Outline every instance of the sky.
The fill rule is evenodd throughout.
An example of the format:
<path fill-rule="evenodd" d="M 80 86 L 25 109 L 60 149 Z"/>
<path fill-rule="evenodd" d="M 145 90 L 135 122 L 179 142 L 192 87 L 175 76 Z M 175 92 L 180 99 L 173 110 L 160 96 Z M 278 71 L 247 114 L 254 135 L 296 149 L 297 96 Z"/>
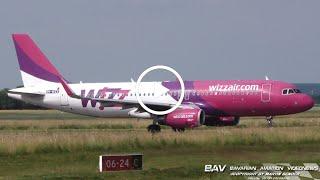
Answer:
<path fill-rule="evenodd" d="M 130 77 L 136 80 L 140 74 L 147 68 L 154 65 L 166 65 L 173 68 L 186 80 L 235 79 L 264 79 L 265 75 L 272 79 L 304 83 L 320 81 L 320 1 L 316 0 L 301 1 L 289 0 L 270 0 L 262 1 L 250 0 L 112 0 L 57 0 L 53 1 L 33 0 L 23 1 L 9 0 L 0 2 L 0 88 L 12 88 L 22 84 L 17 60 L 13 43 L 11 37 L 11 33 L 28 33 L 66 79 L 73 82 L 107 82 L 130 81 Z M 145 80 L 165 80 L 172 75 L 168 72 L 159 72 L 148 76 Z"/>

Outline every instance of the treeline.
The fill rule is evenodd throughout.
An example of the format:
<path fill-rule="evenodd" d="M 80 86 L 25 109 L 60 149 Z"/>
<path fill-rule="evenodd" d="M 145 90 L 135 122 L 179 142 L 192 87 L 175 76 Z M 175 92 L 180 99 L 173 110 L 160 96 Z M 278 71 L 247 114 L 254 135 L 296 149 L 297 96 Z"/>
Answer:
<path fill-rule="evenodd" d="M 320 96 L 312 96 L 315 102 L 315 104 L 320 105 Z"/>
<path fill-rule="evenodd" d="M 8 89 L 4 89 L 0 90 L 0 110 L 17 109 L 44 109 L 38 106 L 35 106 L 31 104 L 25 103 L 21 101 L 16 100 L 9 97 L 8 97 L 7 93 Z"/>
<path fill-rule="evenodd" d="M 311 96 L 314 100 L 317 105 L 320 105 L 320 83 L 295 83 L 295 84 L 299 90 L 300 89 L 303 93 L 305 93 Z"/>

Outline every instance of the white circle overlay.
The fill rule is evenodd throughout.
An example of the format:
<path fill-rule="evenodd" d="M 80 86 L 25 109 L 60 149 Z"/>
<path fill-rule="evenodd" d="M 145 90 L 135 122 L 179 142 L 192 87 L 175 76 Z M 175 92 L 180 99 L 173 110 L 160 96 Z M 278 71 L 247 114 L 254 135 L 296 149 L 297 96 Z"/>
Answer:
<path fill-rule="evenodd" d="M 170 113 L 177 109 L 181 104 L 184 98 L 185 92 L 185 88 L 183 80 L 179 73 L 172 68 L 167 66 L 161 65 L 157 65 L 148 68 L 140 74 L 136 84 L 136 89 L 138 94 L 137 98 L 138 102 L 143 109 L 152 114 L 159 115 L 165 115 Z M 163 111 L 156 111 L 151 109 L 145 105 L 142 101 L 140 95 L 139 97 L 140 91 L 140 85 L 143 78 L 146 74 L 157 69 L 166 70 L 172 73 L 176 76 L 179 81 L 181 90 L 180 97 L 177 103 L 171 108 L 167 110 Z"/>

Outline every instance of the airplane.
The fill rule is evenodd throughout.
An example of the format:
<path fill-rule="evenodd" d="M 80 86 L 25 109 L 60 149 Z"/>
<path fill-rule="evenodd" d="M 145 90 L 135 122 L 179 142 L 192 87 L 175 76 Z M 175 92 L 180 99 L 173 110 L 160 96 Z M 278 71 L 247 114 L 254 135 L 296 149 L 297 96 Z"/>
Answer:
<path fill-rule="evenodd" d="M 154 121 L 147 127 L 148 131 L 153 133 L 161 131 L 160 125 L 170 126 L 175 131 L 179 132 L 198 127 L 202 125 L 211 126 L 234 126 L 239 124 L 240 117 L 257 116 L 261 116 L 265 117 L 269 126 L 272 126 L 272 121 L 274 116 L 298 113 L 308 110 L 314 106 L 314 102 L 312 98 L 306 94 L 302 93 L 296 86 L 290 83 L 268 79 L 262 80 L 219 80 L 197 81 L 183 81 L 185 89 L 183 101 L 179 107 L 171 113 L 163 115 L 158 115 L 150 113 L 140 106 L 137 100 L 138 95 L 146 106 L 154 110 L 161 111 L 167 110 L 176 104 L 181 94 L 181 90 L 179 81 L 146 82 L 141 82 L 139 92 L 138 92 L 134 81 L 129 82 L 107 83 L 72 83 L 65 79 L 27 34 L 13 34 L 12 36 L 20 68 L 21 75 L 24 87 L 8 90 L 8 96 L 12 98 L 36 105 L 71 113 L 97 117 L 124 117 L 144 119 L 151 119 Z"/>

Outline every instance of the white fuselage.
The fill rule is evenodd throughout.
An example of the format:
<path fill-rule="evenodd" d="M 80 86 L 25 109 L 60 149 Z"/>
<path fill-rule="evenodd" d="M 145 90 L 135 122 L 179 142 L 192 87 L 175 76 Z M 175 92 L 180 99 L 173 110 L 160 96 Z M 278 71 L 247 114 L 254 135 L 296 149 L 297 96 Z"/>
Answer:
<path fill-rule="evenodd" d="M 115 106 L 100 108 L 100 102 L 92 102 L 92 100 L 86 100 L 86 98 L 97 98 L 102 96 L 97 93 L 101 90 L 105 88 L 105 98 L 114 99 L 120 99 L 136 101 L 139 95 L 142 101 L 153 102 L 163 102 L 175 104 L 177 101 L 166 93 L 170 90 L 161 85 L 161 82 L 142 82 L 140 88 L 140 94 L 136 89 L 136 83 L 132 82 L 124 82 L 122 83 L 91 83 L 69 84 L 76 94 L 81 95 L 83 99 L 80 99 L 69 97 L 64 90 L 62 85 L 58 83 L 45 83 L 41 85 L 33 87 L 32 91 L 43 92 L 46 95 L 40 96 L 21 94 L 8 93 L 8 96 L 29 103 L 40 106 L 72 113 L 100 117 L 138 117 L 130 115 L 130 112 L 136 111 L 137 107 L 127 108 L 123 108 L 120 106 Z M 149 118 L 148 113 L 144 113 L 144 118 Z"/>

